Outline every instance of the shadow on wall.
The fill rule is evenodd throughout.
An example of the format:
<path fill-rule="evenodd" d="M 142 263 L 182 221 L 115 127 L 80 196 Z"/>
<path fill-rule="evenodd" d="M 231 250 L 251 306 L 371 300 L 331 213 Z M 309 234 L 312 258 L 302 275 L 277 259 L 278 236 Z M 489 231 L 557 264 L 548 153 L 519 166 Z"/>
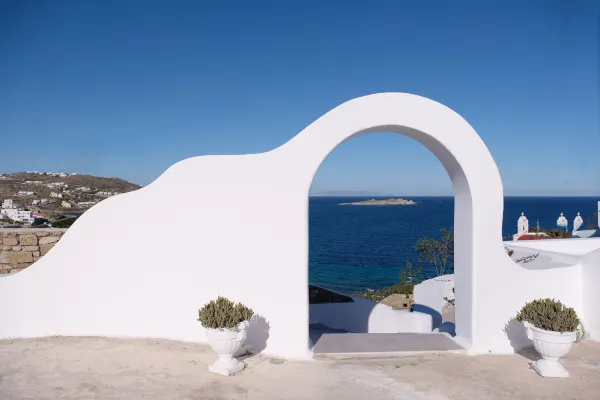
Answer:
<path fill-rule="evenodd" d="M 532 342 L 527 337 L 526 330 L 522 323 L 519 322 L 515 319 L 511 319 L 505 326 L 504 331 L 508 338 L 510 342 L 511 347 L 517 352 L 532 346 Z"/>
<path fill-rule="evenodd" d="M 429 333 L 441 324 L 442 318 L 441 314 L 426 306 L 413 306 L 414 313 L 408 310 L 395 310 L 386 305 L 356 296 L 352 296 L 353 302 L 310 304 L 309 309 L 311 338 L 314 344 L 324 333 L 396 333 L 400 332 L 413 333 Z M 435 319 L 436 325 L 432 324 Z"/>
<path fill-rule="evenodd" d="M 263 317 L 255 314 L 250 320 L 246 338 L 245 345 L 251 347 L 254 353 L 260 353 L 266 348 L 269 337 L 270 325 L 267 320 Z"/>
<path fill-rule="evenodd" d="M 430 307 L 420 304 L 414 304 L 412 308 L 413 312 L 417 312 L 426 314 L 431 316 L 432 320 L 432 329 L 437 329 L 442 325 L 443 319 L 442 315 L 436 310 Z"/>
<path fill-rule="evenodd" d="M 311 329 L 321 333 L 345 332 L 358 333 L 365 333 L 369 331 L 369 318 L 378 303 L 370 300 L 352 296 L 353 302 L 312 304 L 309 305 L 309 314 Z"/>

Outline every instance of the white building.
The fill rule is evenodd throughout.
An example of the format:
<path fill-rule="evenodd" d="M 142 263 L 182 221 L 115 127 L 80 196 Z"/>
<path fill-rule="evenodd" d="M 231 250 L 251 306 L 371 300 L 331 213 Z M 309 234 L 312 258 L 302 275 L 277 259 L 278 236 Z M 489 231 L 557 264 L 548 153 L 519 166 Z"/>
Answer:
<path fill-rule="evenodd" d="M 50 195 L 52 197 L 57 198 L 61 198 L 64 196 L 60 193 L 56 192 L 51 192 Z"/>
<path fill-rule="evenodd" d="M 578 211 L 577 215 L 574 220 L 573 227 L 573 231 L 576 231 L 580 229 L 584 222 L 579 212 Z"/>
<path fill-rule="evenodd" d="M 32 211 L 26 211 L 11 199 L 5 199 L 2 204 L 0 210 L 0 218 L 7 218 L 16 221 L 26 222 L 33 223 Z"/>
<path fill-rule="evenodd" d="M 1 205 L 1 208 L 4 209 L 9 209 L 18 208 L 18 207 L 17 203 L 14 203 L 12 199 L 5 199 Z"/>
<path fill-rule="evenodd" d="M 523 211 L 518 221 L 518 225 L 517 234 L 513 235 L 513 239 L 514 241 L 518 240 L 519 237 L 525 234 L 529 233 L 529 222 L 525 215 L 524 216 L 524 212 Z"/>
<path fill-rule="evenodd" d="M 72 206 L 72 204 L 66 201 L 62 201 L 61 206 L 61 207 L 66 208 L 71 208 Z"/>
<path fill-rule="evenodd" d="M 89 202 L 79 202 L 78 205 L 82 207 L 90 207 L 98 203 L 91 201 L 87 201 Z"/>
<path fill-rule="evenodd" d="M 56 177 L 65 177 L 69 175 L 65 173 L 48 172 L 44 172 L 46 173 L 40 173 L 40 175 L 44 175 Z"/>
<path fill-rule="evenodd" d="M 20 191 L 15 194 L 17 196 L 30 196 L 35 195 L 35 193 L 31 191 Z"/>
<path fill-rule="evenodd" d="M 95 193 L 96 195 L 105 197 L 109 197 L 120 194 L 120 192 L 101 191 L 100 191 L 99 191 Z"/>
<path fill-rule="evenodd" d="M 14 221 L 26 222 L 30 223 L 34 222 L 34 218 L 32 216 L 32 212 L 30 211 L 15 209 L 5 209 L 7 210 L 1 209 L 0 213 L 2 213 L 3 218 L 8 218 Z"/>
<path fill-rule="evenodd" d="M 64 182 L 51 182 L 46 184 L 47 187 L 52 188 L 68 187 L 68 184 Z"/>
<path fill-rule="evenodd" d="M 566 218 L 562 212 L 561 212 L 559 217 L 557 220 L 557 226 L 561 228 L 567 228 L 568 226 L 568 222 Z"/>

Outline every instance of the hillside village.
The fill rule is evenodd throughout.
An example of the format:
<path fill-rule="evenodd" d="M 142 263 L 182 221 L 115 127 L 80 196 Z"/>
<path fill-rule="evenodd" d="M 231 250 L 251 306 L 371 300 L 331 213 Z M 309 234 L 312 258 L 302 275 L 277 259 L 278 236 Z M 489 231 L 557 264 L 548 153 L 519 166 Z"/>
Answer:
<path fill-rule="evenodd" d="M 52 172 L 35 172 L 0 174 L 0 228 L 4 227 L 51 226 L 59 221 L 74 220 L 97 203 L 111 196 L 136 190 L 142 187 L 118 178 L 106 178 L 74 173 Z"/>

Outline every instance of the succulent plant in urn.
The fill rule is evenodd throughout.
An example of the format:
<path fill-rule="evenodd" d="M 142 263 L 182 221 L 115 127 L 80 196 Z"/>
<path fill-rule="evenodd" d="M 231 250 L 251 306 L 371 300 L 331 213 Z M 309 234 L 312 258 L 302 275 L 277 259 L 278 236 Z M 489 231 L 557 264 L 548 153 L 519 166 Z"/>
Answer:
<path fill-rule="evenodd" d="M 535 300 L 525 305 L 516 316 L 516 320 L 523 323 L 526 329 L 528 338 L 532 340 L 534 347 L 543 358 L 534 362 L 531 367 L 543 377 L 569 377 L 568 373 L 557 360 L 568 353 L 573 343 L 577 338 L 577 330 L 580 325 L 580 321 L 574 309 L 565 306 L 559 301 L 547 298 Z"/>
<path fill-rule="evenodd" d="M 209 371 L 223 375 L 228 376 L 240 371 L 244 368 L 243 362 L 237 360 L 234 356 L 241 348 L 246 338 L 249 321 L 255 313 L 251 309 L 240 303 L 235 303 L 223 297 L 219 297 L 215 300 L 212 300 L 200 309 L 198 319 L 205 329 L 208 340 L 212 348 L 219 356 L 218 360 L 209 367 Z"/>

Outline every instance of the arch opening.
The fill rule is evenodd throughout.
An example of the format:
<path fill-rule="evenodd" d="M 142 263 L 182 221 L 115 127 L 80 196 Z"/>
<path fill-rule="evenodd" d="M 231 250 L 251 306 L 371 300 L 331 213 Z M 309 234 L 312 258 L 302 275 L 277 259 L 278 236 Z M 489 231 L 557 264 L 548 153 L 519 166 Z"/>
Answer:
<path fill-rule="evenodd" d="M 367 352 L 396 352 L 415 344 L 409 343 L 416 333 L 426 333 L 439 332 L 449 328 L 453 337 L 459 321 L 455 321 L 454 307 L 449 311 L 453 314 L 448 316 L 442 303 L 444 299 L 440 296 L 440 308 L 429 303 L 434 299 L 424 299 L 405 310 L 395 310 L 378 302 L 359 297 L 347 290 L 325 287 L 312 283 L 309 275 L 309 350 L 315 354 Z M 469 209 L 471 201 L 467 180 L 455 157 L 445 149 L 441 143 L 423 132 L 403 126 L 387 126 L 378 126 L 358 132 L 341 141 L 323 158 L 323 164 L 331 153 L 351 139 L 368 134 L 388 132 L 413 140 L 423 146 L 440 161 L 452 183 L 454 195 L 458 192 L 463 192 L 461 199 L 463 203 L 457 208 L 458 201 L 455 196 L 451 197 L 442 196 L 446 203 L 453 200 L 453 208 L 454 222 L 437 223 L 433 237 L 443 228 L 454 229 L 457 209 Z M 469 302 L 469 293 L 471 282 L 468 278 L 471 271 L 453 271 L 441 278 L 435 290 L 449 290 L 454 286 L 453 277 L 455 273 L 462 273 L 459 280 L 461 290 L 459 314 L 463 317 L 460 324 L 465 324 L 465 316 L 470 315 Z M 452 351 L 461 348 L 444 335 L 430 335 L 431 342 L 425 341 L 423 350 L 439 349 L 445 345 Z M 317 198 L 318 203 L 311 197 L 309 207 L 320 205 L 331 214 L 337 211 L 331 207 L 339 205 L 334 198 L 327 199 Z M 455 236 L 470 237 L 469 223 L 458 226 Z M 429 198 L 418 197 L 418 207 L 429 206 L 438 202 L 435 197 Z M 462 253 L 469 248 L 463 244 L 458 256 L 461 261 L 469 258 Z M 425 277 L 429 286 L 438 275 L 430 274 Z M 374 334 L 390 334 L 374 343 L 375 338 Z M 379 207 L 378 214 L 384 209 L 390 210 L 390 206 Z M 312 218 L 316 217 L 311 209 L 310 215 L 312 231 Z M 358 218 L 363 215 L 365 210 L 362 206 Z M 344 335 L 346 332 L 360 335 Z M 399 276 L 401 264 L 397 270 Z M 445 321 L 449 316 L 451 321 Z"/>

